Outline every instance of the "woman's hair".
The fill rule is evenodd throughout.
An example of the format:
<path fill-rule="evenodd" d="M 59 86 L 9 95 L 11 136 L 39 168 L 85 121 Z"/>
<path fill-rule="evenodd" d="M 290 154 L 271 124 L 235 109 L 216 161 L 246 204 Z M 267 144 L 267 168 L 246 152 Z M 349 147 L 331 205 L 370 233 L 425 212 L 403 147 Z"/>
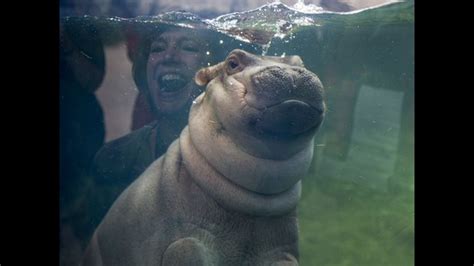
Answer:
<path fill-rule="evenodd" d="M 189 35 L 202 41 L 207 48 L 201 52 L 204 53 L 210 51 L 209 55 L 206 55 L 206 62 L 201 63 L 203 67 L 209 64 L 214 64 L 222 60 L 225 54 L 221 55 L 219 50 L 215 44 L 217 40 L 213 40 L 212 33 L 210 30 L 195 29 L 191 29 L 163 24 L 158 25 L 142 25 L 138 27 L 132 27 L 128 29 L 134 31 L 126 33 L 129 39 L 128 46 L 128 55 L 132 62 L 132 72 L 134 80 L 138 88 L 142 92 L 148 92 L 147 83 L 146 68 L 150 51 L 150 46 L 155 39 L 165 32 L 174 31 L 189 31 Z M 133 43 L 129 42 L 132 38 Z"/>

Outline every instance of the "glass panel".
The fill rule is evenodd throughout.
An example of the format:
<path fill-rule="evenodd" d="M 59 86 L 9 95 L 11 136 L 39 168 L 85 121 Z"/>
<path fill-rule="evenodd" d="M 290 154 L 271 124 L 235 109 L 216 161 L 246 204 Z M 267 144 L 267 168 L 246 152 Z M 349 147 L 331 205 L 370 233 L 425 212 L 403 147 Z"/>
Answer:
<path fill-rule="evenodd" d="M 210 265 L 257 265 L 280 261 L 303 265 L 414 265 L 414 2 L 354 1 L 198 1 L 96 1 L 60 1 L 60 265 L 77 264 L 85 259 L 85 264 L 98 259 L 109 265 L 138 265 L 154 263 L 187 263 Z M 324 121 L 320 124 L 319 116 L 324 108 Z"/>

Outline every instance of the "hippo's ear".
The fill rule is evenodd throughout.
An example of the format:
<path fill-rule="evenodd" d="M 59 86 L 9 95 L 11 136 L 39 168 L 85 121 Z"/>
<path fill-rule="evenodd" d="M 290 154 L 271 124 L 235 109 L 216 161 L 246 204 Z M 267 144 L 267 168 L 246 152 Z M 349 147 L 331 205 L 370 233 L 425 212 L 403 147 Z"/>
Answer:
<path fill-rule="evenodd" d="M 293 66 L 304 67 L 303 61 L 302 60 L 300 56 L 296 55 L 291 55 L 293 56 L 286 56 L 282 57 L 278 56 L 265 56 L 276 62 L 285 64 Z"/>
<path fill-rule="evenodd" d="M 303 62 L 300 56 L 294 55 L 292 56 L 288 56 L 283 58 L 284 61 L 285 59 L 285 63 L 291 65 L 295 66 L 304 67 L 304 66 Z"/>
<path fill-rule="evenodd" d="M 196 74 L 194 79 L 197 85 L 202 86 L 206 85 L 207 83 L 216 77 L 217 77 L 224 65 L 224 61 L 220 63 L 215 65 L 200 69 Z"/>

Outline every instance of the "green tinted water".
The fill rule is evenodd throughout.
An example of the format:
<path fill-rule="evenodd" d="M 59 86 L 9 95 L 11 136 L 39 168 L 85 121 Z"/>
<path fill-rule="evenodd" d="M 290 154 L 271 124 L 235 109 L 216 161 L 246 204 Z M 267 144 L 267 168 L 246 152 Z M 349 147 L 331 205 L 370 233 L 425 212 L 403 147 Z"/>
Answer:
<path fill-rule="evenodd" d="M 210 38 L 214 38 L 214 48 L 210 47 L 210 53 L 225 53 L 235 48 L 245 49 L 251 52 L 270 55 L 289 55 L 296 54 L 302 57 L 306 67 L 317 74 L 325 86 L 328 112 L 321 130 L 316 137 L 314 161 L 310 171 L 303 179 L 303 195 L 298 207 L 300 231 L 300 265 L 414 265 L 414 260 L 414 40 L 414 2 L 401 2 L 359 12 L 345 13 L 317 12 L 303 13 L 280 4 L 270 4 L 256 10 L 225 15 L 212 20 L 202 20 L 188 13 L 169 13 L 154 17 L 145 17 L 129 20 L 117 18 L 97 19 L 97 23 L 105 29 L 103 36 L 105 43 L 112 43 L 121 38 L 118 29 L 125 24 L 137 25 L 154 24 L 158 27 L 167 24 L 210 30 Z"/>

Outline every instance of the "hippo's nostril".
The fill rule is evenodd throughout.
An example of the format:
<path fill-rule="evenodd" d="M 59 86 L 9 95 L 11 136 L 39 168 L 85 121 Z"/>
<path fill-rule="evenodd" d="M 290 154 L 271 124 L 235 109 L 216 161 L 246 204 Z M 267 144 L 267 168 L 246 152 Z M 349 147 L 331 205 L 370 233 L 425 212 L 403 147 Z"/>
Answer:
<path fill-rule="evenodd" d="M 251 79 L 255 88 L 255 93 L 262 93 L 262 90 L 267 90 L 267 93 L 275 93 L 280 90 L 283 90 L 293 85 L 293 78 L 287 72 L 282 69 L 278 67 L 271 67 L 263 70 L 253 75 Z"/>
<path fill-rule="evenodd" d="M 248 95 L 246 98 L 248 104 L 255 108 L 260 109 L 274 105 L 290 99 L 306 102 L 312 106 L 319 109 L 319 111 L 323 111 L 323 108 L 319 108 L 323 100 L 323 92 L 322 85 L 317 77 L 313 74 L 306 70 L 297 68 L 293 69 L 286 69 L 278 67 L 268 67 L 251 76 L 251 86 L 248 87 Z"/>

